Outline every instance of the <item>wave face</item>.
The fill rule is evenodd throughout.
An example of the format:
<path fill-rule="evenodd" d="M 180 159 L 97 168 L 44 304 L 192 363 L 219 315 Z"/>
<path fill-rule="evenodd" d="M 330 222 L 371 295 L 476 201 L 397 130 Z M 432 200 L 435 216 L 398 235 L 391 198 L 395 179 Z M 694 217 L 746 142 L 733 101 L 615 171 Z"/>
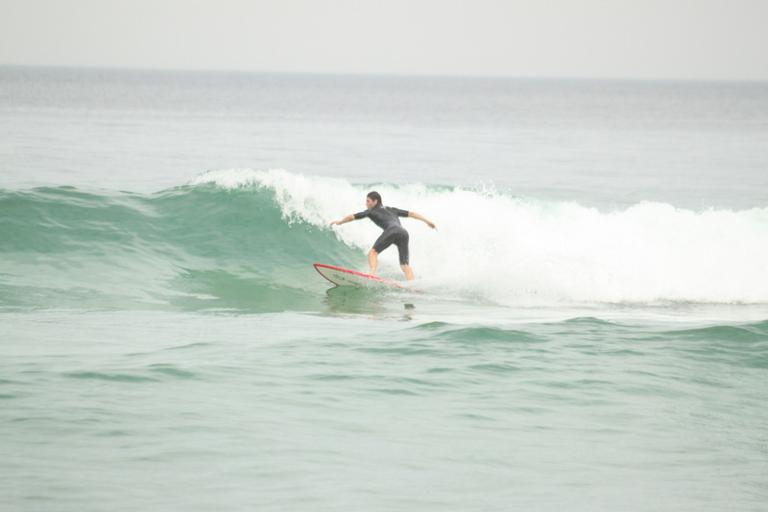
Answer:
<path fill-rule="evenodd" d="M 273 191 L 263 188 L 225 190 L 214 185 L 188 185 L 151 195 L 85 192 L 68 187 L 44 188 L 18 192 L 4 191 L 0 197 L 0 248 L 2 252 L 0 302 L 4 307 L 25 308 L 51 307 L 128 308 L 139 305 L 188 309 L 205 308 L 226 308 L 272 311 L 300 308 L 309 303 L 307 291 L 316 292 L 307 277 L 308 264 L 316 258 L 348 265 L 359 264 L 356 252 L 337 241 L 330 231 L 283 217 Z"/>
<path fill-rule="evenodd" d="M 506 305 L 533 305 L 611 303 L 637 304 L 698 303 L 768 303 L 768 209 L 690 211 L 659 203 L 641 203 L 624 210 L 607 212 L 569 202 L 547 202 L 511 196 L 488 187 L 475 189 L 392 184 L 358 185 L 339 179 L 311 177 L 280 170 L 243 170 L 209 171 L 183 186 L 149 195 L 83 190 L 65 187 L 0 192 L 0 305 L 5 308 L 125 308 L 140 305 L 156 308 L 216 308 L 264 311 L 311 308 L 326 286 L 309 266 L 314 260 L 364 268 L 366 252 L 380 231 L 367 220 L 329 229 L 328 222 L 364 208 L 364 194 L 372 187 L 382 193 L 384 203 L 424 213 L 438 224 L 437 232 L 414 220 L 403 221 L 411 233 L 412 262 L 423 288 L 441 296 Z M 398 275 L 396 249 L 382 253 L 382 274 Z"/>

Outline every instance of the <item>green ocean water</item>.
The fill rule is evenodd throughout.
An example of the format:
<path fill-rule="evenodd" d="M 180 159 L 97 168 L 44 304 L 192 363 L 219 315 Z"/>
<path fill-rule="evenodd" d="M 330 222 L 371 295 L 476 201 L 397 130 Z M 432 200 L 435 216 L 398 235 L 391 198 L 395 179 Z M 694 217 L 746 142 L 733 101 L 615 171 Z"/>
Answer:
<path fill-rule="evenodd" d="M 494 327 L 433 322 L 378 320 L 356 315 L 311 315 L 297 314 L 229 315 L 92 313 L 81 316 L 52 312 L 31 317 L 21 313 L 4 313 L 2 358 L 3 508 L 13 510 L 189 509 L 193 510 L 263 508 L 406 510 L 538 508 L 659 510 L 760 510 L 766 490 L 765 374 L 768 367 L 768 325 L 764 322 L 730 326 L 687 328 L 606 321 L 588 317 Z"/>
<path fill-rule="evenodd" d="M 584 510 L 766 510 L 768 490 L 768 204 L 764 201 L 768 92 L 764 84 L 632 83 L 388 77 L 328 77 L 0 68 L 0 511 L 166 510 Z M 419 211 L 438 223 L 436 233 L 407 218 L 416 281 L 411 291 L 332 288 L 311 267 L 317 261 L 366 270 L 366 252 L 379 230 L 366 221 L 331 229 L 330 221 L 361 209 L 366 191 L 380 190 L 386 204 Z M 400 280 L 396 252 L 381 253 L 381 275 Z"/>
<path fill-rule="evenodd" d="M 62 186 L 1 193 L 2 249 L 0 393 L 3 442 L 2 507 L 9 510 L 261 509 L 474 510 L 510 509 L 758 510 L 766 493 L 768 324 L 760 318 L 763 306 L 687 304 L 580 304 L 512 308 L 475 295 L 455 296 L 438 287 L 422 293 L 330 288 L 310 267 L 313 259 L 360 267 L 365 254 L 338 240 L 332 231 L 284 214 L 274 191 L 251 186 L 227 190 L 206 183 L 152 194 L 100 193 Z M 756 320 L 734 321 L 745 314 Z"/>
<path fill-rule="evenodd" d="M 76 307 L 99 310 L 124 308 L 185 310 L 224 309 L 255 313 L 307 308 L 306 292 L 313 287 L 297 270 L 305 270 L 312 257 L 348 265 L 361 262 L 361 257 L 336 241 L 330 232 L 321 232 L 306 225 L 290 226 L 281 217 L 280 211 L 270 193 L 228 192 L 205 186 L 196 188 L 183 187 L 152 195 L 124 193 L 102 194 L 65 187 L 3 192 L 0 198 L 0 206 L 4 220 L 4 264 L 9 266 L 3 294 L 3 306 L 12 309 Z M 41 268 L 51 269 L 44 276 L 39 273 Z M 322 288 L 313 282 L 315 293 Z"/>

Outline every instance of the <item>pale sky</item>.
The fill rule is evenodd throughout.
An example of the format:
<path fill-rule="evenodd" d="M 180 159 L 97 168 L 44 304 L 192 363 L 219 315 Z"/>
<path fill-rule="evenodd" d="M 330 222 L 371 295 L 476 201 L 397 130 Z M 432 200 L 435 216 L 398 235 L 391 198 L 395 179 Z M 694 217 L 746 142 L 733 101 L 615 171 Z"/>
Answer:
<path fill-rule="evenodd" d="M 382 0 L 274 0 L 0 0 L 0 64 L 275 71 L 476 75 L 505 75 L 529 77 L 567 77 L 768 80 L 768 0 Z"/>

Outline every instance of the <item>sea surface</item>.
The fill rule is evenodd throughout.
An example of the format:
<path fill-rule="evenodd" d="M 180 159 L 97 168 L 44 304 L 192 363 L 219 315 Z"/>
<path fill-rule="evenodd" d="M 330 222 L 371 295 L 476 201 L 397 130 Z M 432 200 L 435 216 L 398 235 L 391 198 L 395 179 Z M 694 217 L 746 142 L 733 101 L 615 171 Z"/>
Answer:
<path fill-rule="evenodd" d="M 469 511 L 765 511 L 768 502 L 768 83 L 610 81 L 492 78 L 232 73 L 0 67 L 0 511 L 260 510 Z M 367 220 L 330 228 L 329 222 L 364 208 L 365 192 L 376 189 L 388 204 L 421 213 L 437 223 L 437 231 L 407 218 L 416 281 L 404 290 L 332 288 L 311 266 L 315 261 L 366 270 L 366 252 L 380 231 Z M 401 280 L 394 247 L 381 254 L 381 275 Z"/>

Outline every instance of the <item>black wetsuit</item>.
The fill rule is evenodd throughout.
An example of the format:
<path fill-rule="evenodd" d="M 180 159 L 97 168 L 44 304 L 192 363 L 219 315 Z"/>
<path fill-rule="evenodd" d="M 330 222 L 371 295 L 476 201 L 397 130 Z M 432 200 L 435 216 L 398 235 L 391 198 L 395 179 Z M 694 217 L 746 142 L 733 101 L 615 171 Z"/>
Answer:
<path fill-rule="evenodd" d="M 406 217 L 410 214 L 408 211 L 396 208 L 377 205 L 377 207 L 354 214 L 354 219 L 370 218 L 373 222 L 384 230 L 372 247 L 378 254 L 394 243 L 398 247 L 400 265 L 405 265 L 409 263 L 409 234 L 401 225 L 398 217 Z"/>

